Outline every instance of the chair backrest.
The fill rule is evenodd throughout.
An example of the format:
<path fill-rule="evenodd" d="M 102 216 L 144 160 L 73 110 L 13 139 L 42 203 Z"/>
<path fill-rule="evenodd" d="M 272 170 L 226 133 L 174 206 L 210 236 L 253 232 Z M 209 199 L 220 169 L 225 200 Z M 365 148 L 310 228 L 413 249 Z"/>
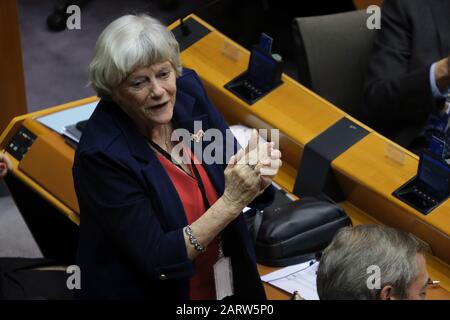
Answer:
<path fill-rule="evenodd" d="M 366 27 L 368 14 L 363 10 L 321 16 L 296 18 L 292 20 L 299 77 L 299 81 L 312 90 L 349 114 L 358 118 L 362 95 L 364 76 L 367 64 L 368 57 L 372 48 L 376 32 Z"/>

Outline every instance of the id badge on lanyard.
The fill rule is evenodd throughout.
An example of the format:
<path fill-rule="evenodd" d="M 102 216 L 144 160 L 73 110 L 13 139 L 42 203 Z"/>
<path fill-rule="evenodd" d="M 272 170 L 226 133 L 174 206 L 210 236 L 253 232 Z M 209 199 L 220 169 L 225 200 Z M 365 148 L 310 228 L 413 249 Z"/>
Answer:
<path fill-rule="evenodd" d="M 222 242 L 219 238 L 219 252 L 218 261 L 213 265 L 214 272 L 214 276 L 216 292 L 216 296 L 217 300 L 221 300 L 226 297 L 234 295 L 233 277 L 232 266 L 230 257 L 225 257 L 223 253 Z"/>

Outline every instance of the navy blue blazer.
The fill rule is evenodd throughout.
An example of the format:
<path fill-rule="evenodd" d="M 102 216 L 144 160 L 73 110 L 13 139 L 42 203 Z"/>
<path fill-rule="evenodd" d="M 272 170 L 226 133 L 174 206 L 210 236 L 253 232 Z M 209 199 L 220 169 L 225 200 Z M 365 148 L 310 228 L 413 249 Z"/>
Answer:
<path fill-rule="evenodd" d="M 80 298 L 156 298 L 189 299 L 189 279 L 196 273 L 194 264 L 188 259 L 182 231 L 187 222 L 182 204 L 174 186 L 144 136 L 139 133 L 131 119 L 114 102 L 101 100 L 89 121 L 76 151 L 73 169 L 75 188 L 79 203 L 81 217 L 77 262 L 81 269 L 81 290 L 77 290 Z M 253 244 L 242 214 L 223 231 L 224 252 L 231 258 L 234 275 L 235 299 L 264 299 L 265 295 L 256 266 Z M 225 135 L 227 124 L 208 98 L 199 78 L 193 70 L 184 70 L 183 75 L 177 79 L 177 92 L 173 118 L 177 125 L 193 133 L 195 121 L 202 121 L 202 129 L 217 128 Z M 219 195 L 224 193 L 224 164 L 203 164 Z M 270 187 L 250 205 L 264 208 L 273 201 L 274 189 Z M 203 141 L 204 148 L 209 142 Z"/>

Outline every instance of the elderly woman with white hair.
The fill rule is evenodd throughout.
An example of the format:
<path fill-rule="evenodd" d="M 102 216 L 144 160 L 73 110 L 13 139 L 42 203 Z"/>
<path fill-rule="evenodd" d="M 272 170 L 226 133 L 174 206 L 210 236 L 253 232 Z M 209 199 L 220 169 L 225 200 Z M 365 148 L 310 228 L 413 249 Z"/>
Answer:
<path fill-rule="evenodd" d="M 271 183 L 281 164 L 281 154 L 272 143 L 258 143 L 256 132 L 252 137 L 248 148 L 238 151 L 237 143 L 233 140 L 230 160 L 225 139 L 207 141 L 208 130 L 214 130 L 226 137 L 228 127 L 209 99 L 196 72 L 181 67 L 178 44 L 171 32 L 155 19 L 145 15 L 126 15 L 112 22 L 102 33 L 97 42 L 94 57 L 89 67 L 90 81 L 101 99 L 85 129 L 76 152 L 73 170 L 75 187 L 80 207 L 80 232 L 77 262 L 82 272 L 82 286 L 78 293 L 80 298 L 132 298 L 213 299 L 229 296 L 239 299 L 264 299 L 265 295 L 256 266 L 253 244 L 241 212 L 246 206 L 263 208 L 272 202 L 274 193 Z M 204 151 L 212 146 L 215 150 L 215 161 L 200 161 L 197 148 Z M 192 139 L 184 139 L 176 132 L 189 132 Z"/>

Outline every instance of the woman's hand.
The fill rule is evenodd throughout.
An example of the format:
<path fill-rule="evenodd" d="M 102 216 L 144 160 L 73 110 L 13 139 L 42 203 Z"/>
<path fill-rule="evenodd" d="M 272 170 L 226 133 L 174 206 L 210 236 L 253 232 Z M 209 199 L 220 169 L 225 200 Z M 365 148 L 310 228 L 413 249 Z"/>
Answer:
<path fill-rule="evenodd" d="M 2 153 L 0 153 L 0 178 L 3 178 L 8 172 L 12 170 L 12 164 L 10 160 L 6 154 Z"/>
<path fill-rule="evenodd" d="M 274 148 L 275 144 L 274 142 L 259 143 L 259 136 L 257 130 L 253 130 L 251 137 L 245 151 L 242 150 L 237 153 L 238 163 L 243 164 L 249 163 L 256 166 L 256 169 L 260 171 L 261 179 L 261 187 L 260 189 L 261 193 L 269 186 L 270 186 L 273 180 L 282 164 L 281 157 L 281 152 L 277 149 Z"/>
<path fill-rule="evenodd" d="M 235 205 L 239 212 L 265 190 L 272 182 L 273 178 L 278 172 L 278 170 L 281 165 L 281 152 L 274 148 L 274 142 L 260 144 L 258 132 L 255 129 L 252 133 L 250 140 L 246 149 L 242 149 L 235 155 L 231 159 L 225 171 L 225 185 L 224 200 L 231 205 Z"/>
<path fill-rule="evenodd" d="M 281 152 L 277 149 L 275 149 L 272 141 L 268 158 L 260 161 L 261 167 L 260 166 L 261 182 L 261 189 L 264 190 L 272 183 L 273 179 L 277 174 L 282 164 L 281 157 Z"/>
<path fill-rule="evenodd" d="M 235 155 L 230 158 L 228 165 L 224 172 L 225 178 L 225 189 L 224 193 L 207 211 L 204 215 L 191 224 L 191 228 L 196 237 L 198 242 L 204 246 L 208 246 L 211 241 L 232 221 L 239 215 L 241 211 L 267 188 L 271 183 L 273 178 L 277 173 L 281 163 L 279 150 L 274 149 L 274 143 L 264 143 L 260 144 L 258 140 L 259 136 L 256 129 L 252 134 L 247 148 L 241 150 Z M 191 245 L 188 235 L 184 234 L 188 257 L 192 260 L 200 253 Z"/>
<path fill-rule="evenodd" d="M 252 169 L 248 164 L 238 163 L 238 154 L 233 156 L 232 156 L 224 173 L 225 177 L 225 190 L 222 198 L 227 205 L 235 210 L 230 210 L 237 215 L 256 197 L 261 193 L 260 188 L 261 180 L 259 170 Z"/>

